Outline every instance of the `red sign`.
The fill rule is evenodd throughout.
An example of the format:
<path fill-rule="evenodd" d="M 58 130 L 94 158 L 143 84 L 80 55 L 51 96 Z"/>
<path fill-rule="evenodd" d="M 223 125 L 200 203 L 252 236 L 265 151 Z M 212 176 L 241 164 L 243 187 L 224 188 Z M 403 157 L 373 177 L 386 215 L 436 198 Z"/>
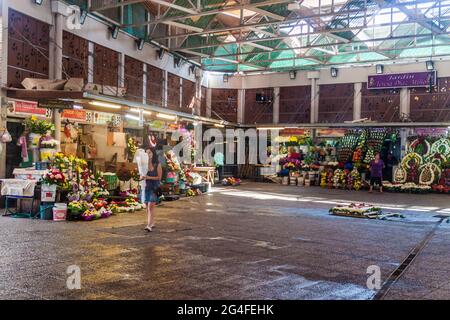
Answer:
<path fill-rule="evenodd" d="M 336 129 L 330 128 L 332 129 L 318 129 L 316 132 L 317 136 L 320 137 L 344 137 L 347 131 L 346 129 Z"/>
<path fill-rule="evenodd" d="M 86 111 L 84 110 L 73 110 L 67 109 L 69 110 L 64 110 L 62 117 L 66 119 L 82 121 L 86 121 Z"/>
<path fill-rule="evenodd" d="M 281 130 L 280 135 L 283 136 L 304 136 L 302 135 L 310 136 L 310 131 L 309 129 L 291 128 L 287 128 L 289 129 L 285 129 Z"/>
<path fill-rule="evenodd" d="M 47 110 L 45 109 L 38 108 L 38 104 L 37 102 L 19 101 L 15 101 L 14 104 L 15 105 L 14 109 L 15 113 L 33 114 L 36 115 L 47 116 Z"/>

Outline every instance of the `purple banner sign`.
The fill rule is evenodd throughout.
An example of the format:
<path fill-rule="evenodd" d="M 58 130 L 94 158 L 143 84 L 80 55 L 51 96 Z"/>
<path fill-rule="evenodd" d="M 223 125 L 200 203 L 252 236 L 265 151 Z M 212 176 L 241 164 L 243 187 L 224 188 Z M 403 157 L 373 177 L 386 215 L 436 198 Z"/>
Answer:
<path fill-rule="evenodd" d="M 427 87 L 431 85 L 434 86 L 436 83 L 436 70 L 431 72 L 417 72 L 411 73 L 393 74 L 373 75 L 368 77 L 368 81 L 367 86 L 368 89 L 384 89 L 406 87 Z"/>

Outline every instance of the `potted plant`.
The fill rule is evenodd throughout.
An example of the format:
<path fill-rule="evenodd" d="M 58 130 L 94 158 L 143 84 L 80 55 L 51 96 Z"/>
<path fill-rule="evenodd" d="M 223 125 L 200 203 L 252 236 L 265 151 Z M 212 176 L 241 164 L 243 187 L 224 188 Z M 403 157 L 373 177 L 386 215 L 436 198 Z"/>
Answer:
<path fill-rule="evenodd" d="M 35 116 L 33 116 L 28 119 L 27 118 L 24 122 L 25 127 L 29 130 L 29 138 L 30 144 L 32 148 L 35 148 L 39 147 L 40 138 L 44 135 L 49 131 L 54 131 L 55 129 L 54 125 L 50 122 L 45 120 L 40 120 Z"/>

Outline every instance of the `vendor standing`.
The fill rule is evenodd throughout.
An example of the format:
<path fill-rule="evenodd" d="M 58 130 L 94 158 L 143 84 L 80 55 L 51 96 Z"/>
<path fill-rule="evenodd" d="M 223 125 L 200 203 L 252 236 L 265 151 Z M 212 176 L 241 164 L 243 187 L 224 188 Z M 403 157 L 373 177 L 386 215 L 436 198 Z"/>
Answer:
<path fill-rule="evenodd" d="M 371 161 L 370 164 L 370 171 L 371 175 L 370 182 L 370 187 L 369 192 L 372 193 L 373 191 L 373 187 L 374 185 L 378 185 L 382 194 L 383 190 L 382 182 L 383 178 L 383 170 L 385 166 L 383 161 L 381 158 L 380 153 L 375 154 L 375 160 Z"/>

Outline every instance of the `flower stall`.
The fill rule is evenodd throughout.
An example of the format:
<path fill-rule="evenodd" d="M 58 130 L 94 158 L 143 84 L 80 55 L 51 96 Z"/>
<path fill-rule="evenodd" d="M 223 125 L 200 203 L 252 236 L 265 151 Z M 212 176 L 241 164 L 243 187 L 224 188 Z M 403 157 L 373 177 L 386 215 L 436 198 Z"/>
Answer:
<path fill-rule="evenodd" d="M 411 137 L 408 144 L 407 153 L 402 159 L 399 167 L 394 171 L 394 183 L 384 182 L 385 190 L 392 192 L 427 193 L 432 191 L 436 192 L 447 193 L 450 191 L 450 163 L 446 160 L 450 158 L 450 138 L 444 136 L 438 137 L 422 136 Z"/>

